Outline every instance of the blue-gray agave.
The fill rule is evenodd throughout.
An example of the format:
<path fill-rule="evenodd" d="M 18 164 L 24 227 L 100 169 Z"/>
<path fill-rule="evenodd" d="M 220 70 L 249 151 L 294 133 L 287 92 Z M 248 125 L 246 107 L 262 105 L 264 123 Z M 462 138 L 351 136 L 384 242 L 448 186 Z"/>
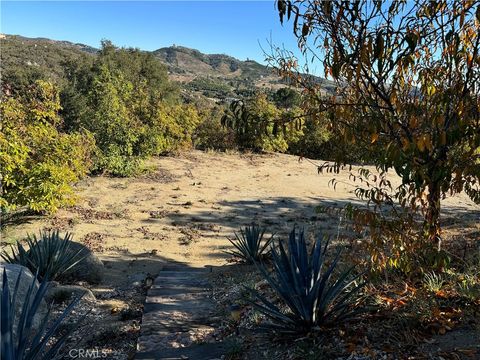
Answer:
<path fill-rule="evenodd" d="M 352 274 L 354 267 L 349 268 L 334 279 L 333 274 L 340 257 L 340 250 L 328 267 L 325 262 L 325 257 L 327 252 L 328 240 L 322 248 L 321 239 L 317 240 L 310 254 L 308 252 L 303 230 L 298 233 L 294 227 L 290 234 L 288 242 L 288 253 L 280 241 L 278 250 L 272 248 L 273 273 L 269 273 L 263 264 L 258 264 L 261 273 L 281 300 L 287 306 L 289 311 L 285 313 L 255 289 L 248 289 L 256 301 L 251 301 L 255 308 L 266 316 L 270 320 L 264 326 L 270 329 L 275 329 L 282 333 L 304 333 L 309 332 L 320 326 L 335 322 L 336 323 L 358 313 L 360 309 L 356 305 L 359 291 L 364 286 L 362 282 L 357 283 L 360 277 Z"/>

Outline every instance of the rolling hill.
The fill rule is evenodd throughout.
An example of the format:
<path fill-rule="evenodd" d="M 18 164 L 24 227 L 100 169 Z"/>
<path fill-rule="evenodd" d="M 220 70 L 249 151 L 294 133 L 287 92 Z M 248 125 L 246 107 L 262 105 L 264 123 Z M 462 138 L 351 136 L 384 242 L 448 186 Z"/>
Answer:
<path fill-rule="evenodd" d="M 276 89 L 287 86 L 287 83 L 280 78 L 269 68 L 253 60 L 242 61 L 230 56 L 222 54 L 205 54 L 197 50 L 179 46 L 172 46 L 158 49 L 152 52 L 159 61 L 166 65 L 171 79 L 180 83 L 185 92 L 195 93 L 214 99 L 223 99 L 236 98 L 250 95 L 256 88 L 271 89 Z M 0 35 L 0 46 L 2 50 L 0 56 L 2 74 L 8 74 L 15 67 L 31 71 L 37 70 L 53 80 L 61 84 L 65 78 L 65 64 L 70 61 L 94 56 L 99 50 L 87 45 L 65 41 L 60 41 L 43 38 L 30 38 L 18 35 Z M 324 83 L 326 91 L 333 89 L 333 84 L 322 79 L 317 79 Z"/>

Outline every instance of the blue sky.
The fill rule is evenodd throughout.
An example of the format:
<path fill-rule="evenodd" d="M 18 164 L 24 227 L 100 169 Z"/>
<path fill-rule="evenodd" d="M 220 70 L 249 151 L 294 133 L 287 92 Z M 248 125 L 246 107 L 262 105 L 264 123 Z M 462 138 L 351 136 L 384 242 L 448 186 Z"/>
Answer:
<path fill-rule="evenodd" d="M 269 49 L 267 40 L 271 37 L 274 43 L 291 50 L 296 50 L 296 42 L 292 32 L 292 23 L 287 23 L 282 27 L 274 7 L 274 1 L 153 1 L 139 2 L 119 1 L 49 2 L 1 1 L 1 33 L 17 34 L 29 37 L 43 37 L 82 43 L 99 48 L 100 39 L 108 39 L 118 46 L 126 46 L 137 47 L 144 50 L 153 50 L 174 44 L 195 48 L 206 53 L 224 53 L 244 60 L 248 58 L 263 62 L 264 58 L 259 42 L 265 49 Z"/>

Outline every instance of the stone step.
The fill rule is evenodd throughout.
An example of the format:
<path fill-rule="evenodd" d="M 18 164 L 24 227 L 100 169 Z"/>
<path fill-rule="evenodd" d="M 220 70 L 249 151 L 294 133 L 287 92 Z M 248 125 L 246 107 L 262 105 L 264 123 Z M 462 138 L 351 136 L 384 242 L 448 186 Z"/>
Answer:
<path fill-rule="evenodd" d="M 171 285 L 169 286 L 155 286 L 150 288 L 148 293 L 148 297 L 174 297 L 178 295 L 191 294 L 200 294 L 204 295 L 210 293 L 209 289 L 203 287 L 181 286 L 177 286 Z"/>
<path fill-rule="evenodd" d="M 219 319 L 214 317 L 215 304 L 210 299 L 210 285 L 206 274 L 210 273 L 210 268 L 191 268 L 177 263 L 164 267 L 149 290 L 146 297 L 139 340 L 138 338 L 136 359 L 171 359 L 184 359 L 207 360 L 220 359 L 226 352 L 226 344 L 214 342 L 202 343 L 192 342 L 191 334 L 204 334 L 214 332 Z"/>
<path fill-rule="evenodd" d="M 205 344 L 198 344 L 185 348 L 178 348 L 155 350 L 157 349 L 150 350 L 137 355 L 136 359 L 141 360 L 220 360 L 222 356 L 228 351 L 228 345 L 224 343 L 207 343 Z"/>
<path fill-rule="evenodd" d="M 191 274 L 184 274 L 180 272 L 176 274 L 164 274 L 160 273 L 154 281 L 152 287 L 162 286 L 179 285 L 183 286 L 187 286 L 208 287 L 208 280 L 200 276 L 199 277 L 199 273 Z"/>

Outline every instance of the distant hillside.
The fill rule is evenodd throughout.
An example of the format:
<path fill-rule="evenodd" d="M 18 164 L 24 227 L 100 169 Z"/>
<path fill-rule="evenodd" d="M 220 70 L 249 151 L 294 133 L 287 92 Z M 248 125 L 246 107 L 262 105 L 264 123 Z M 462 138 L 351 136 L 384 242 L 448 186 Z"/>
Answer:
<path fill-rule="evenodd" d="M 25 71 L 37 71 L 58 82 L 62 82 L 65 76 L 64 71 L 64 63 L 70 60 L 76 60 L 93 56 L 99 50 L 83 44 L 76 44 L 66 41 L 58 41 L 42 38 L 31 38 L 15 35 L 3 35 L 0 39 L 0 46 L 1 50 L 0 55 L 2 76 L 8 75 L 15 69 L 21 69 Z"/>
<path fill-rule="evenodd" d="M 269 68 L 252 60 L 242 61 L 230 56 L 221 54 L 204 54 L 197 50 L 179 46 L 170 46 L 153 51 L 153 53 L 160 61 L 168 66 L 170 79 L 180 82 L 185 91 L 215 99 L 227 99 L 250 95 L 256 88 L 275 89 L 288 85 Z M 59 41 L 42 38 L 29 38 L 17 35 L 2 35 L 0 39 L 1 52 L 0 56 L 2 73 L 8 75 L 14 68 L 29 71 L 37 70 L 54 80 L 61 83 L 65 78 L 64 65 L 69 60 L 87 59 L 95 55 L 99 50 L 90 46 L 66 41 Z M 322 80 L 328 90 L 333 89 L 333 84 Z"/>
<path fill-rule="evenodd" d="M 159 49 L 153 52 L 161 61 L 168 65 L 169 69 L 172 74 L 189 75 L 196 75 L 201 74 L 205 75 L 237 77 L 252 78 L 269 77 L 272 73 L 267 67 L 251 60 L 242 61 L 230 56 L 222 54 L 211 54 L 213 55 L 204 54 L 197 50 L 179 46 L 172 46 Z"/>
<path fill-rule="evenodd" d="M 236 97 L 249 94 L 256 88 L 260 88 L 265 87 L 273 89 L 286 86 L 286 83 L 273 73 L 273 71 L 265 66 L 253 60 L 242 61 L 230 56 L 222 54 L 204 54 L 197 50 L 179 46 L 172 46 L 155 50 L 153 54 L 168 66 L 169 72 L 171 78 L 184 84 L 186 89 L 196 92 L 200 92 L 207 97 L 220 98 Z"/>

